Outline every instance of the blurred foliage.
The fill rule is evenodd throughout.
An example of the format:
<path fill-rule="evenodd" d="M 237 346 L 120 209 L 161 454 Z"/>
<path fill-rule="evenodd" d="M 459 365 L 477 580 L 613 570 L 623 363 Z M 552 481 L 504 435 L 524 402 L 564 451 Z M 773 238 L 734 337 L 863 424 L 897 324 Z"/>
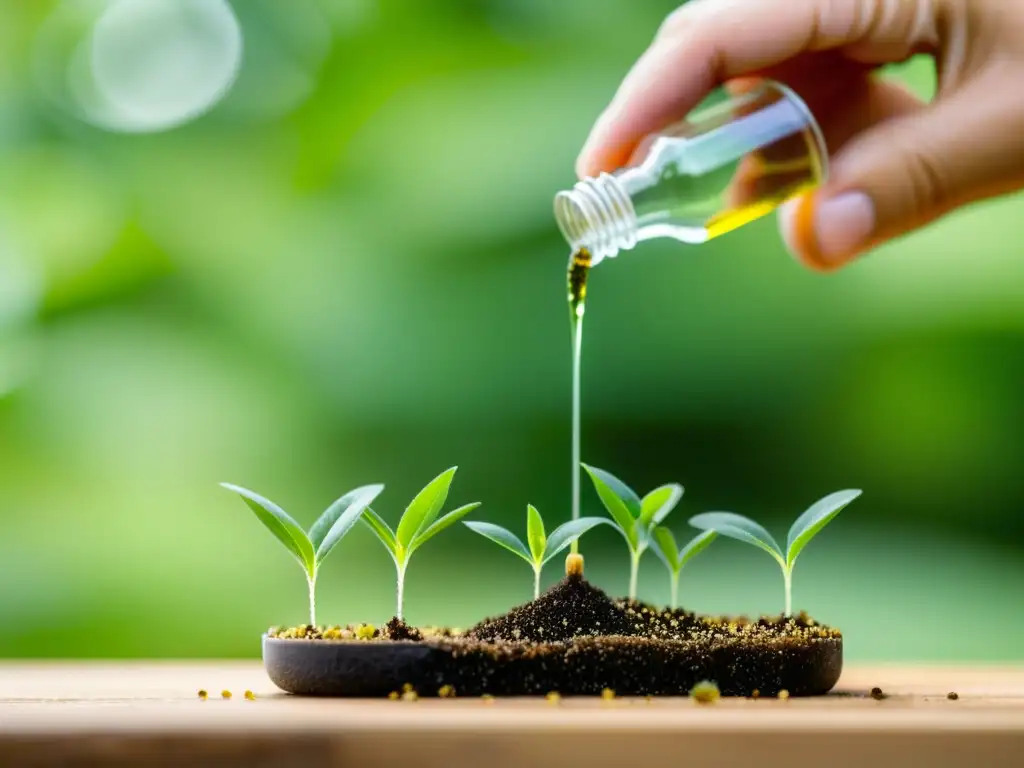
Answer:
<path fill-rule="evenodd" d="M 569 332 L 564 292 L 566 250 L 550 215 L 553 192 L 573 182 L 574 157 L 594 118 L 673 3 L 666 0 L 235 0 L 245 50 L 237 78 L 214 108 L 161 132 L 138 133 L 93 125 L 63 79 L 74 65 L 75 19 L 107 1 L 0 0 L 0 520 L 0 656 L 255 656 L 266 625 L 303 620 L 306 588 L 285 555 L 218 481 L 257 487 L 308 523 L 343 490 L 375 481 L 388 484 L 374 508 L 391 521 L 423 483 L 451 464 L 461 465 L 450 502 L 485 501 L 475 516 L 516 528 L 529 501 L 555 526 L 569 513 Z M 802 559 L 794 577 L 794 603 L 846 631 L 849 659 L 1020 659 L 1019 585 L 1024 575 L 1021 457 L 1024 402 L 1014 391 L 1024 358 L 1024 288 L 1016 251 L 1024 229 L 1021 197 L 1012 197 L 965 210 L 832 276 L 809 274 L 786 256 L 768 219 L 700 248 L 653 242 L 600 266 L 591 277 L 584 363 L 584 458 L 641 488 L 679 480 L 688 490 L 670 525 L 685 538 L 685 516 L 712 508 L 748 513 L 778 532 L 812 501 L 839 486 L 866 491 Z M 405 603 L 412 622 L 465 625 L 530 597 L 518 565 L 459 526 L 425 551 L 410 570 Z M 746 547 L 722 540 L 684 570 L 680 599 L 696 611 L 757 613 L 781 610 L 782 584 L 775 563 Z M 355 529 L 320 576 L 320 615 L 327 621 L 385 621 L 393 605 L 392 565 L 367 530 Z M 626 547 L 601 528 L 584 539 L 589 577 L 614 593 L 626 591 Z M 668 580 L 652 556 L 641 568 L 640 596 L 667 601 Z M 925 95 L 935 88 L 930 63 L 916 60 L 895 72 Z M 600 514 L 599 500 L 586 488 L 584 514 Z"/>

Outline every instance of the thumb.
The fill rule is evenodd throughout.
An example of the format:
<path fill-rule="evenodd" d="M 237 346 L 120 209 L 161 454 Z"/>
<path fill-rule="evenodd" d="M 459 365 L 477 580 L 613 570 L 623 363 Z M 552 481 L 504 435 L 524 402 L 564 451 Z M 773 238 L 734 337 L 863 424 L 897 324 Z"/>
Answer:
<path fill-rule="evenodd" d="M 960 206 L 1019 188 L 1024 182 L 1024 107 L 1002 96 L 1004 84 L 1019 73 L 990 71 L 964 88 L 919 111 L 881 122 L 848 142 L 833 160 L 830 178 L 821 188 L 785 205 L 779 219 L 783 236 L 791 250 L 805 265 L 825 272 L 839 267 L 873 247 L 918 228 Z"/>

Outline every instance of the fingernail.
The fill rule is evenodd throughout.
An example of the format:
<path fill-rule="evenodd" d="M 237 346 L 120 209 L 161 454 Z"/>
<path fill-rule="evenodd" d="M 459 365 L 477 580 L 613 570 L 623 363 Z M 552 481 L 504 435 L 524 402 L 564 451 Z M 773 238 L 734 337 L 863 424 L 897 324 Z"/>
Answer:
<path fill-rule="evenodd" d="M 818 202 L 813 213 L 814 234 L 816 242 L 816 250 L 822 261 L 833 264 L 843 261 L 863 246 L 871 236 L 874 230 L 876 221 L 874 204 L 869 196 L 861 192 L 848 192 L 833 198 Z"/>

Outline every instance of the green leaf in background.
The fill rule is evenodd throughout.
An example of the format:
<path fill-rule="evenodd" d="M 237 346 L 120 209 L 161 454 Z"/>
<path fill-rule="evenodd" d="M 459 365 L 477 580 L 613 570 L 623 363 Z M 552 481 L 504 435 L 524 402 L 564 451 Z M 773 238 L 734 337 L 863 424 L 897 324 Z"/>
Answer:
<path fill-rule="evenodd" d="M 683 486 L 675 483 L 670 483 L 655 489 L 646 495 L 641 501 L 641 511 L 639 519 L 644 528 L 649 529 L 655 525 L 659 525 L 677 505 L 685 492 Z"/>
<path fill-rule="evenodd" d="M 596 486 L 598 479 L 605 486 L 610 489 L 626 508 L 632 518 L 637 519 L 641 516 L 642 503 L 635 491 L 618 478 L 607 471 L 584 464 L 584 468 L 594 481 Z"/>
<path fill-rule="evenodd" d="M 313 546 L 302 527 L 282 509 L 272 502 L 247 489 L 227 483 L 221 483 L 222 487 L 239 495 L 260 521 L 296 558 L 309 575 L 314 573 L 316 564 Z"/>
<path fill-rule="evenodd" d="M 546 536 L 544 523 L 537 509 L 532 505 L 528 505 L 527 510 L 527 539 L 532 557 L 534 562 L 543 562 L 546 545 Z"/>
<path fill-rule="evenodd" d="M 349 492 L 330 505 L 310 529 L 309 536 L 312 546 L 316 549 L 315 560 L 318 567 L 336 545 L 351 529 L 359 520 L 367 506 L 374 501 L 384 488 L 383 484 L 374 484 L 361 487 Z"/>
<path fill-rule="evenodd" d="M 403 549 L 408 549 L 416 536 L 431 525 L 444 505 L 457 467 L 452 467 L 439 475 L 424 487 L 411 502 L 402 516 L 397 528 L 396 539 Z"/>
<path fill-rule="evenodd" d="M 522 558 L 528 563 L 532 563 L 531 553 L 519 538 L 507 529 L 491 523 L 479 521 L 464 522 L 468 528 L 490 540 Z"/>
<path fill-rule="evenodd" d="M 602 502 L 626 540 L 631 551 L 637 549 L 640 543 L 638 527 L 635 519 L 626 503 L 608 482 L 609 477 L 613 484 L 623 485 L 608 473 L 584 464 L 583 466 L 589 475 Z M 637 499 L 637 516 L 639 516 L 639 499 Z"/>
<path fill-rule="evenodd" d="M 415 538 L 409 548 L 408 553 L 409 555 L 431 538 L 460 520 L 475 509 L 482 505 L 480 502 L 473 502 L 458 508 L 446 514 L 442 517 L 436 520 L 424 531 Z"/>
<path fill-rule="evenodd" d="M 797 557 L 809 541 L 851 502 L 861 495 L 861 490 L 843 490 L 831 494 L 819 500 L 809 508 L 794 522 L 789 531 L 787 539 L 787 550 L 786 559 L 788 567 L 792 569 Z"/>
<path fill-rule="evenodd" d="M 598 525 L 613 525 L 612 521 L 602 517 L 583 517 L 565 523 L 556 528 L 547 539 L 542 564 L 545 564 L 585 533 Z"/>
<path fill-rule="evenodd" d="M 711 529 L 722 535 L 752 544 L 771 554 L 785 569 L 786 563 L 782 550 L 768 531 L 752 520 L 741 515 L 729 512 L 708 512 L 694 516 L 689 520 L 689 524 L 697 528 L 706 530 Z"/>

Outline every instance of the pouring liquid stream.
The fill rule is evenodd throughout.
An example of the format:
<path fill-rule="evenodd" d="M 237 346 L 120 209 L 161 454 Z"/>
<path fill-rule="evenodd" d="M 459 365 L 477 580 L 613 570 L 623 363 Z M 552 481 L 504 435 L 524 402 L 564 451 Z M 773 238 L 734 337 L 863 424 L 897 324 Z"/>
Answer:
<path fill-rule="evenodd" d="M 569 261 L 567 278 L 572 342 L 572 496 L 571 508 L 573 521 L 580 517 L 581 436 L 581 360 L 583 320 L 585 308 L 587 280 L 592 261 L 590 252 L 584 247 L 572 253 Z M 574 540 L 571 546 L 571 554 L 578 554 L 578 540 Z"/>

